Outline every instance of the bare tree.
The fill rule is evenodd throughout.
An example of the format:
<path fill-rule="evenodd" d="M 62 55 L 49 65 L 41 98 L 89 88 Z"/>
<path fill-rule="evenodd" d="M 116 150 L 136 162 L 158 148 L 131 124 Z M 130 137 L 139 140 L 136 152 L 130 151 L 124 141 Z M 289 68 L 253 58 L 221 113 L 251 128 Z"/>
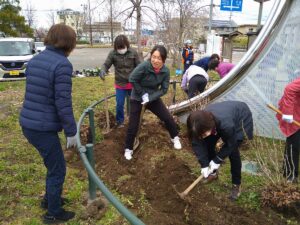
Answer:
<path fill-rule="evenodd" d="M 55 24 L 55 22 L 56 12 L 52 11 L 49 11 L 51 12 L 47 13 L 48 24 L 51 26 Z"/>
<path fill-rule="evenodd" d="M 48 30 L 44 28 L 40 27 L 36 29 L 35 32 L 35 36 L 36 36 L 38 40 L 43 40 L 46 36 L 48 32 Z"/>
<path fill-rule="evenodd" d="M 133 5 L 133 6 L 132 10 L 130 14 L 132 17 L 133 12 L 136 11 L 136 30 L 137 46 L 137 50 L 141 58 L 142 58 L 141 41 L 141 33 L 142 15 L 142 1 L 144 0 L 130 0 L 130 1 Z"/>
<path fill-rule="evenodd" d="M 27 3 L 27 5 L 25 11 L 25 17 L 29 27 L 32 28 L 33 28 L 35 20 L 35 14 L 36 10 L 33 5 L 31 1 L 29 0 Z"/>
<path fill-rule="evenodd" d="M 197 0 L 152 0 L 151 11 L 155 14 L 156 24 L 160 24 L 157 28 L 158 32 L 158 36 L 165 44 L 169 52 L 170 57 L 173 59 L 173 67 L 177 64 L 177 68 L 181 68 L 181 48 L 183 44 L 184 39 L 188 38 L 192 40 L 196 40 L 198 36 L 201 36 L 200 32 L 203 31 L 203 26 L 205 21 L 203 11 L 199 9 L 204 8 L 201 5 L 201 1 Z"/>

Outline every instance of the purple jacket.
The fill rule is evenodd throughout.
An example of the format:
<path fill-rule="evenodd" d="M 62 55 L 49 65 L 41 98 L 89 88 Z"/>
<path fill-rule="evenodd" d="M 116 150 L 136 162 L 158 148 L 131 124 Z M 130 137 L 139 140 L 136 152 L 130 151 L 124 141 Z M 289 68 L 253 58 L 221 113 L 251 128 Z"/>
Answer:
<path fill-rule="evenodd" d="M 225 77 L 225 75 L 227 75 L 235 65 L 231 63 L 224 62 L 220 62 L 217 68 L 216 69 L 216 70 L 219 74 L 221 78 Z"/>

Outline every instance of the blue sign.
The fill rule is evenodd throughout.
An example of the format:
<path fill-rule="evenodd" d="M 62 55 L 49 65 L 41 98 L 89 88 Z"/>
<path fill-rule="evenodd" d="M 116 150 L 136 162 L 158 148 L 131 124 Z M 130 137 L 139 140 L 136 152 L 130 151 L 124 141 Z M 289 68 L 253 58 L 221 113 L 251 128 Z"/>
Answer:
<path fill-rule="evenodd" d="M 221 0 L 220 10 L 227 11 L 240 11 L 238 12 L 242 11 L 242 6 L 243 0 Z"/>

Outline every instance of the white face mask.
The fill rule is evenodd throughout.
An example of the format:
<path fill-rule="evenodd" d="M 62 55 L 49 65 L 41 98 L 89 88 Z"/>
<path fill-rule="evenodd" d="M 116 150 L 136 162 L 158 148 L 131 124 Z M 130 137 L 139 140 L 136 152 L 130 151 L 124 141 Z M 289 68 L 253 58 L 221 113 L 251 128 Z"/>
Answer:
<path fill-rule="evenodd" d="M 118 53 L 123 55 L 124 54 L 127 52 L 127 47 L 123 48 L 125 49 L 118 49 L 117 51 Z"/>

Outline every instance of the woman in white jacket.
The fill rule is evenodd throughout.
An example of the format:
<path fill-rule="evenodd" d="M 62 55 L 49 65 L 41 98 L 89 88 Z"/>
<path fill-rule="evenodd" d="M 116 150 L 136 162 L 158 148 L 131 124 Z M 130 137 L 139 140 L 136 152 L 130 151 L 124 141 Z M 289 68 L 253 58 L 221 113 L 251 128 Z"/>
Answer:
<path fill-rule="evenodd" d="M 209 79 L 209 77 L 208 75 L 204 69 L 200 67 L 195 65 L 191 65 L 186 71 L 183 76 L 182 80 L 181 87 L 188 95 L 189 98 L 191 98 L 195 96 L 199 93 L 202 93 L 205 89 L 207 83 Z"/>

